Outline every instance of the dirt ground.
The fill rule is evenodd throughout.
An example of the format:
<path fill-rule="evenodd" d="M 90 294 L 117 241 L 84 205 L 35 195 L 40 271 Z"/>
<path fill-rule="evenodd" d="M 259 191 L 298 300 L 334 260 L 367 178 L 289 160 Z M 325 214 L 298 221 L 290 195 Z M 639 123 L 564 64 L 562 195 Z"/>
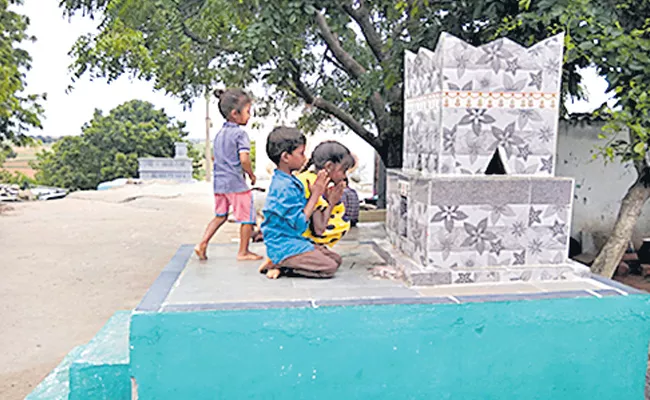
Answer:
<path fill-rule="evenodd" d="M 0 375 L 0 400 L 23 399 L 61 360 L 73 348 L 90 340 L 114 312 L 134 308 L 163 268 L 181 244 L 193 243 L 199 240 L 212 214 L 212 196 L 207 183 L 188 185 L 171 185 L 157 184 L 99 192 L 79 192 L 61 200 L 11 204 L 12 210 L 4 211 L 0 216 Z M 212 242 L 230 242 L 238 236 L 236 226 L 228 223 Z"/>

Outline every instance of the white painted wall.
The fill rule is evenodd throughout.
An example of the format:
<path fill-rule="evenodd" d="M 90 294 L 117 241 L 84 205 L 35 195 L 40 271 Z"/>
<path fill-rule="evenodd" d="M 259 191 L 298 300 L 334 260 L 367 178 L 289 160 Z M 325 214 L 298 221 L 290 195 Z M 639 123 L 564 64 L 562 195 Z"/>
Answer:
<path fill-rule="evenodd" d="M 568 124 L 562 121 L 559 127 L 556 175 L 575 178 L 575 194 L 573 210 L 573 217 L 572 236 L 578 239 L 583 231 L 583 252 L 593 252 L 601 247 L 612 229 L 617 216 L 621 201 L 627 190 L 635 180 L 637 174 L 631 164 L 623 165 L 617 162 L 605 164 L 602 158 L 593 161 L 592 157 L 597 147 L 604 144 L 603 139 L 598 139 L 598 135 L 601 131 L 602 123 L 597 123 L 592 125 L 578 126 Z M 642 237 L 650 236 L 650 209 L 647 204 L 636 226 L 633 239 L 638 246 Z M 592 239 L 594 244 L 589 244 Z"/>

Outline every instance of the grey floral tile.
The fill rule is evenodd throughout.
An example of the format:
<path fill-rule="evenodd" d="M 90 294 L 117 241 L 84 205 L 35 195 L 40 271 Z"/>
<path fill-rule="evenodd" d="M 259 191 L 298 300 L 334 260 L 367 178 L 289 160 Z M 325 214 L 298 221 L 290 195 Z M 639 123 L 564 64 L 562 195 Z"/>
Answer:
<path fill-rule="evenodd" d="M 502 281 L 517 282 L 527 282 L 531 280 L 533 275 L 534 269 L 532 268 L 523 268 L 519 269 L 509 269 L 502 274 L 502 278 L 503 277 Z"/>
<path fill-rule="evenodd" d="M 473 271 L 452 271 L 452 282 L 457 284 L 476 283 L 475 274 Z"/>
<path fill-rule="evenodd" d="M 490 115 L 487 109 L 480 109 L 470 108 L 466 109 L 466 113 L 461 119 L 458 123 L 459 126 L 470 125 L 475 136 L 480 136 L 483 129 L 485 129 L 492 124 L 496 122 L 496 119 Z"/>
<path fill-rule="evenodd" d="M 490 245 L 494 241 L 498 239 L 496 235 L 488 227 L 488 219 L 486 218 L 475 225 L 465 222 L 464 227 L 466 235 L 461 247 L 475 249 L 478 254 L 482 255 Z"/>
<path fill-rule="evenodd" d="M 451 253 L 449 257 L 445 258 L 440 252 L 430 250 L 428 254 L 429 260 L 429 265 L 436 266 L 436 267 L 454 270 L 463 269 L 473 269 L 482 267 L 487 264 L 487 255 L 479 255 L 471 251 L 457 252 Z"/>
<path fill-rule="evenodd" d="M 518 251 L 524 249 L 527 243 L 528 236 L 517 237 L 513 235 L 509 226 L 501 225 L 491 227 L 491 231 L 496 235 L 497 239 L 492 242 L 499 241 L 499 247 L 504 251 Z M 493 252 L 497 252 L 494 249 Z"/>
<path fill-rule="evenodd" d="M 457 206 L 448 206 L 444 205 L 442 206 L 432 207 L 432 214 L 429 221 L 434 229 L 438 223 L 443 224 L 447 233 L 451 233 L 453 230 L 455 224 L 460 225 L 460 222 L 468 219 L 468 215 Z"/>
<path fill-rule="evenodd" d="M 388 186 L 387 229 L 392 241 L 398 244 L 400 249 L 425 268 L 449 268 L 455 272 L 451 282 L 510 280 L 529 280 L 536 277 L 534 265 L 558 265 L 566 259 L 569 233 L 573 184 L 570 180 L 527 178 L 522 177 L 552 177 L 555 171 L 556 123 L 558 117 L 563 37 L 559 35 L 545 40 L 530 48 L 524 48 L 505 38 L 477 47 L 472 46 L 444 32 L 434 50 L 423 49 L 405 54 L 404 169 L 429 175 L 424 181 L 411 181 L 406 190 L 395 178 Z M 519 179 L 493 177 L 481 178 L 496 151 L 509 175 L 523 176 Z M 507 269 L 491 275 L 482 275 L 481 268 L 489 265 Z"/>
<path fill-rule="evenodd" d="M 499 282 L 501 278 L 501 271 L 482 270 L 474 272 L 474 278 L 476 283 L 482 283 Z"/>
<path fill-rule="evenodd" d="M 429 173 L 452 174 L 483 174 L 485 170 L 481 156 L 498 148 L 505 153 L 508 173 L 523 175 L 554 175 L 553 155 L 556 142 L 555 122 L 558 117 L 557 103 L 561 70 L 562 36 L 551 38 L 527 49 L 507 39 L 501 39 L 476 48 L 448 34 L 442 34 L 434 52 L 422 48 L 417 54 L 408 52 L 405 57 L 405 94 L 407 101 L 405 108 L 405 149 L 404 164 L 406 168 Z M 481 93 L 506 94 L 499 98 L 484 97 Z M 453 156 L 454 160 L 432 157 L 433 154 Z M 511 93 L 523 93 L 524 97 L 507 97 Z M 447 94 L 441 90 L 453 92 L 453 98 L 446 98 Z M 429 115 L 420 115 L 424 109 L 430 111 Z M 550 99 L 548 93 L 555 95 Z"/>
<path fill-rule="evenodd" d="M 433 227 L 429 226 L 428 249 L 428 253 L 439 253 L 443 261 L 447 261 L 451 255 L 457 253 L 462 250 L 460 246 L 462 242 L 462 228 L 454 228 L 450 232 L 445 229 L 441 229 L 440 227 Z"/>

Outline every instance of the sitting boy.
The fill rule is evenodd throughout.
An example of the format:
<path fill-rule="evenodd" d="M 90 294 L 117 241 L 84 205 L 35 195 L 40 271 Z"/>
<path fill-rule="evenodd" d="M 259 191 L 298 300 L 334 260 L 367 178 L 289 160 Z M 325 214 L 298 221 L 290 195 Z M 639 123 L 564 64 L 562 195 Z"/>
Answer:
<path fill-rule="evenodd" d="M 341 257 L 324 246 L 312 244 L 303 234 L 309 225 L 309 221 L 316 207 L 318 200 L 326 191 L 329 180 L 326 170 L 320 171 L 316 179 L 310 188 L 311 195 L 308 201 L 305 196 L 305 188 L 299 179 L 291 174 L 300 169 L 306 164 L 305 150 L 306 138 L 297 128 L 277 127 L 269 134 L 266 147 L 267 154 L 277 167 L 274 173 L 263 210 L 264 220 L 261 226 L 270 263 L 264 263 L 260 269 L 262 273 L 266 272 L 268 278 L 276 279 L 283 274 L 297 275 L 314 278 L 332 278 L 342 262 Z"/>

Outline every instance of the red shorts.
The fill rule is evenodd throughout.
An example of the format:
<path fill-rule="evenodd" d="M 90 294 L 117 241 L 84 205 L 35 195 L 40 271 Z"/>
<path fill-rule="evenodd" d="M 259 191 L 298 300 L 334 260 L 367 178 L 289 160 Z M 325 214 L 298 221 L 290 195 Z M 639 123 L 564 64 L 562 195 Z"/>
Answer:
<path fill-rule="evenodd" d="M 215 215 L 219 217 L 227 217 L 231 206 L 236 222 L 243 224 L 255 224 L 256 222 L 252 193 L 250 190 L 245 192 L 236 193 L 214 194 L 215 200 Z"/>

